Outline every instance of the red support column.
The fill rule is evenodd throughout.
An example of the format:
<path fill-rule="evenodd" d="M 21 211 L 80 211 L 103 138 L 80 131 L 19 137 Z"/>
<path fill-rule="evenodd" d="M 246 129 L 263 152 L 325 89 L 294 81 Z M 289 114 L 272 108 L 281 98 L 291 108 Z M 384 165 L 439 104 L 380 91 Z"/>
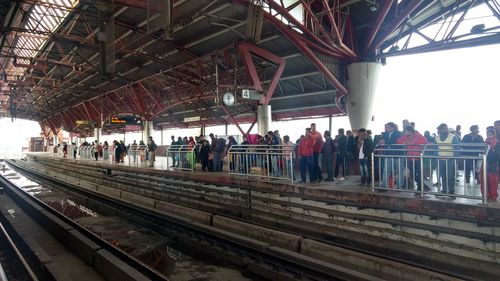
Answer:
<path fill-rule="evenodd" d="M 257 73 L 255 65 L 251 57 L 251 53 L 252 53 L 275 64 L 278 67 L 271 81 L 270 85 L 261 101 L 262 105 L 268 105 L 270 100 L 272 97 L 284 70 L 286 65 L 286 61 L 282 58 L 268 51 L 250 43 L 246 42 L 242 42 L 238 47 L 239 52 L 241 53 L 244 59 L 247 71 L 251 77 L 254 84 L 255 89 L 262 91 L 262 83 Z"/>

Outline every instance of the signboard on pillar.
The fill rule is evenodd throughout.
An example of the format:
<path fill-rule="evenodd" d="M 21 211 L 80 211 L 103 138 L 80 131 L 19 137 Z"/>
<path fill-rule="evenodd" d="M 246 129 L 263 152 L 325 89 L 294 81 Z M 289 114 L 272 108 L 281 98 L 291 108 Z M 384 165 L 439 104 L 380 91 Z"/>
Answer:
<path fill-rule="evenodd" d="M 255 90 L 249 89 L 242 89 L 242 91 L 241 95 L 243 99 L 257 100 L 261 100 L 263 96 L 264 95 L 260 92 Z"/>

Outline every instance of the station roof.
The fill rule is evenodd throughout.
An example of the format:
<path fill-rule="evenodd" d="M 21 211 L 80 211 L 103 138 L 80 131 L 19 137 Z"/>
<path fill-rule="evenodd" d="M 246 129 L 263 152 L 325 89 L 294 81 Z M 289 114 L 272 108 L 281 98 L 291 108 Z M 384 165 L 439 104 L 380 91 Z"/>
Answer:
<path fill-rule="evenodd" d="M 76 128 L 75 120 L 100 120 L 116 114 L 136 114 L 153 120 L 156 126 L 181 127 L 255 121 L 256 106 L 262 101 L 241 98 L 241 90 L 260 88 L 265 96 L 269 96 L 275 120 L 319 116 L 345 115 L 347 64 L 358 61 L 379 61 L 388 56 L 486 44 L 498 43 L 500 6 L 497 1 L 404 1 L 349 0 L 345 1 L 319 0 L 310 1 L 178 0 L 174 1 L 104 0 L 95 1 L 83 0 L 0 0 L 0 103 L 0 114 L 39 121 L 43 127 L 54 131 L 61 127 L 71 131 Z M 468 12 L 478 5 L 487 7 L 483 15 L 497 20 L 481 25 L 464 24 Z M 236 95 L 236 106 L 224 106 L 222 98 L 227 91 Z M 445 32 L 434 28 L 448 24 Z M 260 12 L 252 12 L 256 4 Z M 279 81 L 272 84 L 276 74 Z M 274 56 L 285 61 L 278 63 Z M 263 18 L 262 22 L 258 21 L 259 13 Z"/>

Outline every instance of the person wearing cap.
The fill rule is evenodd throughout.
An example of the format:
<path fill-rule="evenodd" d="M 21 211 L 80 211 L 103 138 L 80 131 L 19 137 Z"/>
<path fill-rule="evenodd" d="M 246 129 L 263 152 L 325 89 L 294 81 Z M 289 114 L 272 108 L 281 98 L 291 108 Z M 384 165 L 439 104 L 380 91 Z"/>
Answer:
<path fill-rule="evenodd" d="M 478 150 L 480 150 L 482 146 L 470 146 L 466 144 L 484 144 L 484 139 L 479 133 L 479 129 L 478 125 L 472 125 L 470 128 L 470 133 L 465 135 L 462 140 L 462 143 L 466 145 L 464 145 L 463 150 L 472 150 L 475 152 L 463 152 L 463 156 L 469 156 L 478 157 L 480 154 Z M 473 170 L 478 166 L 478 160 L 466 159 L 465 162 L 465 182 L 470 184 L 471 171 L 474 171 L 474 177 L 479 184 L 480 178 L 479 173 Z"/>
<path fill-rule="evenodd" d="M 457 147 L 452 146 L 460 144 L 457 136 L 449 132 L 447 124 L 443 123 L 437 127 L 438 135 L 434 138 L 438 149 L 439 163 L 439 176 L 441 179 L 442 193 L 455 194 L 455 176 L 456 178 L 455 160 L 451 159 L 455 154 Z"/>

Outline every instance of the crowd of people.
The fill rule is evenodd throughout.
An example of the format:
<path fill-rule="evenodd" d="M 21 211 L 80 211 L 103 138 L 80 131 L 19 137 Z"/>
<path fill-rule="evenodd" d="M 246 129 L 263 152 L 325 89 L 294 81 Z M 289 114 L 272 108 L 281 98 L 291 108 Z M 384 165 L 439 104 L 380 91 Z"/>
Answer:
<path fill-rule="evenodd" d="M 300 183 L 342 180 L 348 175 L 359 172 L 362 185 L 370 185 L 373 177 L 380 182 L 382 188 L 412 188 L 430 191 L 431 187 L 421 180 L 421 165 L 428 165 L 420 162 L 423 145 L 434 145 L 434 150 L 430 148 L 431 153 L 440 159 L 430 162 L 430 170 L 439 176 L 438 182 L 434 184 L 440 192 L 451 196 L 455 194 L 455 186 L 459 167 L 455 159 L 458 155 L 479 157 L 480 153 L 476 150 L 486 144 L 490 147 L 487 156 L 487 195 L 490 201 L 496 201 L 500 161 L 500 148 L 496 137 L 500 132 L 500 121 L 496 121 L 493 126 L 487 128 L 486 140 L 479 133 L 479 127 L 475 125 L 470 127 L 470 132 L 462 137 L 461 126 L 451 129 L 444 123 L 439 125 L 435 134 L 425 131 L 422 135 L 415 127 L 415 123 L 404 120 L 402 132 L 394 122 L 390 122 L 385 125 L 384 132 L 374 136 L 372 132 L 364 128 L 352 131 L 340 129 L 334 138 L 328 130 L 321 134 L 316 128 L 316 124 L 312 123 L 310 127 L 305 129 L 305 133 L 294 144 L 286 134 L 282 139 L 278 131 L 270 131 L 264 136 L 256 135 L 253 141 L 249 141 L 250 135 L 245 135 L 241 144 L 237 143 L 233 137 L 229 137 L 229 142 L 210 133 L 210 140 L 206 140 L 202 136 L 194 138 L 180 137 L 176 140 L 172 135 L 172 145 L 188 145 L 193 147 L 198 145 L 199 149 L 195 149 L 195 159 L 200 162 L 203 171 L 222 171 L 223 161 L 232 145 L 266 145 L 271 148 L 280 146 L 284 156 L 291 150 L 295 165 L 300 171 Z M 464 173 L 465 183 L 471 183 L 471 175 L 481 185 L 481 168 L 485 166 L 477 159 L 464 159 Z M 268 160 L 271 175 L 278 177 L 291 166 L 287 156 L 277 161 L 271 153 L 268 159 L 261 160 L 265 167 Z M 384 155 L 375 164 L 380 174 L 371 175 L 372 155 Z M 240 164 L 229 158 L 230 170 L 236 169 L 230 166 Z M 241 164 L 246 174 L 249 169 L 245 164 Z M 433 177 L 426 171 L 424 179 Z M 484 145 L 475 147 L 460 144 L 469 144 Z"/>
<path fill-rule="evenodd" d="M 155 153 L 157 146 L 152 137 L 149 137 L 147 145 L 141 140 L 138 144 L 135 139 L 132 144 L 126 145 L 123 140 L 119 141 L 116 140 L 112 141 L 111 147 L 107 141 L 102 142 L 96 141 L 91 142 L 85 141 L 78 146 L 73 142 L 70 147 L 67 143 L 62 144 L 63 157 L 67 157 L 70 148 L 71 146 L 72 150 L 73 158 L 76 159 L 78 152 L 82 153 L 87 149 L 96 162 L 100 159 L 106 161 L 110 160 L 111 154 L 113 158 L 114 163 L 123 163 L 126 156 L 128 155 L 132 156 L 133 162 L 138 162 L 138 157 L 142 157 L 142 153 L 144 153 L 144 157 L 149 163 L 151 167 L 154 165 L 155 159 Z M 57 146 L 61 148 L 61 145 Z"/>
<path fill-rule="evenodd" d="M 427 192 L 432 188 L 422 181 L 421 168 L 420 157 L 423 145 L 432 144 L 436 146 L 435 154 L 440 159 L 431 163 L 430 171 L 436 171 L 439 176 L 438 182 L 434 184 L 443 193 L 454 195 L 457 173 L 457 163 L 452 158 L 460 153 L 464 156 L 480 156 L 479 152 L 470 150 L 465 146 L 458 151 L 457 145 L 462 144 L 489 145 L 487 157 L 487 183 L 481 182 L 481 162 L 477 159 L 465 159 L 464 171 L 465 183 L 470 183 L 472 174 L 478 184 L 486 184 L 488 200 L 496 201 L 500 161 L 500 148 L 497 138 L 500 134 L 500 120 L 486 129 L 486 140 L 479 133 L 479 127 L 475 125 L 470 127 L 470 132 L 462 137 L 461 126 L 451 129 L 445 123 L 438 125 L 436 135 L 426 131 L 422 135 L 415 127 L 415 123 L 404 120 L 402 132 L 394 122 L 386 123 L 384 132 L 374 136 L 371 131 L 364 128 L 349 130 L 339 129 L 337 135 L 333 137 L 330 131 L 318 132 L 314 122 L 294 144 L 286 134 L 282 139 L 278 130 L 269 132 L 265 135 L 242 135 L 242 141 L 239 145 L 234 137 L 223 138 L 210 134 L 207 140 L 204 136 L 190 137 L 178 137 L 172 136 L 170 145 L 187 147 L 186 151 L 193 151 L 192 161 L 186 161 L 186 156 L 173 158 L 173 167 L 190 167 L 199 162 L 203 171 L 223 172 L 223 166 L 226 161 L 231 171 L 238 170 L 243 173 L 248 173 L 250 168 L 248 163 L 233 159 L 226 160 L 228 152 L 233 146 L 244 147 L 233 151 L 244 152 L 245 146 L 256 145 L 269 147 L 277 155 L 281 153 L 286 156 L 279 158 L 272 153 L 268 156 L 257 161 L 261 167 L 266 166 L 274 177 L 285 176 L 286 171 L 298 169 L 300 173 L 300 183 L 342 180 L 348 175 L 358 173 L 358 167 L 362 185 L 371 185 L 372 177 L 379 181 L 382 188 L 424 188 Z M 131 153 L 133 161 L 137 161 L 137 152 L 143 150 L 150 166 L 154 165 L 156 145 L 151 136 L 147 144 L 135 141 L 127 146 L 123 141 L 113 141 L 111 149 L 107 142 L 82 143 L 81 147 L 91 146 L 95 159 L 109 160 L 109 151 L 113 151 L 115 162 L 123 162 L 127 153 Z M 371 175 L 372 155 L 384 155 L 375 162 L 377 175 Z M 407 175 L 408 171 L 413 171 L 412 175 Z M 262 150 L 254 149 L 255 154 Z M 425 174 L 427 179 L 433 175 Z M 63 150 L 67 155 L 67 146 Z M 289 177 L 294 173 L 288 172 Z"/>

